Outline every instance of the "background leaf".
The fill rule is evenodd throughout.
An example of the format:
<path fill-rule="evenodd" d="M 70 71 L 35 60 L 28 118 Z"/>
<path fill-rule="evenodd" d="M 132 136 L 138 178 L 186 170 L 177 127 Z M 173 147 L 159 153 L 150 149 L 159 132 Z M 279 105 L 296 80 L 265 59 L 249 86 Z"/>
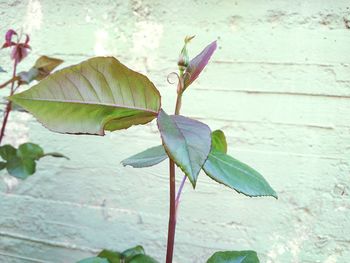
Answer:
<path fill-rule="evenodd" d="M 46 56 L 41 56 L 36 62 L 34 66 L 34 68 L 38 69 L 39 73 L 37 77 L 34 79 L 39 81 L 41 80 L 47 76 L 57 67 L 64 62 L 63 60 Z"/>
<path fill-rule="evenodd" d="M 144 151 L 130 157 L 122 161 L 122 164 L 125 166 L 129 165 L 135 168 L 138 168 L 149 167 L 157 164 L 168 158 L 168 156 L 165 151 L 163 145 L 159 145 L 148 149 Z"/>
<path fill-rule="evenodd" d="M 145 253 L 145 252 L 142 246 L 138 245 L 138 246 L 133 247 L 126 250 L 122 253 L 124 259 L 126 263 L 131 261 L 130 260 L 132 259 L 138 255 L 144 255 Z"/>
<path fill-rule="evenodd" d="M 34 174 L 36 166 L 35 160 L 30 158 L 22 158 L 17 156 L 8 161 L 6 166 L 7 170 L 11 175 L 16 177 L 20 179 L 25 179 L 29 176 L 33 174 Z"/>
<path fill-rule="evenodd" d="M 0 73 L 6 73 L 6 72 L 0 65 Z"/>
<path fill-rule="evenodd" d="M 20 145 L 17 151 L 17 155 L 22 158 L 29 158 L 37 160 L 41 158 L 44 154 L 44 152 L 42 148 L 38 145 L 33 143 L 25 143 L 21 145 Z"/>
<path fill-rule="evenodd" d="M 7 145 L 9 144 L 1 146 L 0 147 L 0 155 L 2 159 L 7 161 L 11 159 L 16 156 L 17 151 L 16 148 L 15 148 L 11 145 Z"/>
<path fill-rule="evenodd" d="M 248 196 L 272 196 L 277 198 L 277 194 L 263 177 L 262 175 L 252 168 L 245 164 L 222 152 L 213 149 L 210 153 L 207 160 L 204 165 L 203 168 L 206 174 L 214 180 L 227 186 L 235 190 L 239 193 L 242 193 Z"/>
<path fill-rule="evenodd" d="M 19 80 L 21 84 L 28 84 L 35 80 L 39 81 L 46 77 L 58 66 L 62 63 L 63 63 L 63 60 L 49 57 L 47 56 L 42 56 L 38 58 L 35 64 L 31 69 L 27 71 L 23 71 L 18 74 Z"/>
<path fill-rule="evenodd" d="M 260 262 L 255 251 L 225 251 L 221 252 L 217 252 L 212 255 L 208 260 L 207 263 L 258 263 Z"/>
<path fill-rule="evenodd" d="M 197 178 L 202 166 L 206 160 L 210 150 L 211 146 L 210 128 L 207 125 L 196 120 L 177 115 L 169 116 L 161 109 L 157 119 L 158 127 L 161 134 L 162 140 L 167 153 L 188 177 L 194 188 L 196 183 Z"/>
<path fill-rule="evenodd" d="M 120 261 L 122 257 L 120 253 L 118 252 L 107 250 L 102 250 L 98 255 L 98 257 L 108 259 L 109 263 L 120 263 Z"/>
<path fill-rule="evenodd" d="M 18 104 L 30 112 L 48 128 L 54 131 L 64 133 L 104 135 L 105 130 L 112 131 L 127 128 L 133 125 L 147 123 L 157 116 L 160 106 L 160 94 L 153 84 L 143 75 L 128 68 L 112 57 L 96 57 L 74 66 L 69 67 L 52 74 L 28 90 L 10 97 L 13 102 Z"/>
<path fill-rule="evenodd" d="M 214 41 L 206 47 L 203 51 L 190 61 L 189 65 L 188 66 L 185 71 L 184 88 L 187 88 L 194 80 L 198 78 L 199 74 L 200 74 L 207 64 L 212 55 L 216 49 L 217 45 L 216 41 Z"/>
<path fill-rule="evenodd" d="M 131 260 L 126 262 L 127 263 L 157 263 L 159 262 L 154 259 L 146 255 L 138 255 L 134 257 Z"/>
<path fill-rule="evenodd" d="M 227 153 L 227 144 L 225 135 L 223 131 L 219 130 L 216 130 L 211 133 L 211 138 L 212 144 L 211 149 L 216 149 L 214 150 L 220 151 L 224 153 Z"/>

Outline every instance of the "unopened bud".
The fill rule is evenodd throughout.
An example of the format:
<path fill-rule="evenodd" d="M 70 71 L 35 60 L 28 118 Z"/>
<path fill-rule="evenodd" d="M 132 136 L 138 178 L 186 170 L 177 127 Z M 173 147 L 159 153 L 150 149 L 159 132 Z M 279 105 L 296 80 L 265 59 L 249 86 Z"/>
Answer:
<path fill-rule="evenodd" d="M 185 40 L 184 41 L 185 43 L 181 51 L 178 61 L 178 65 L 180 69 L 180 71 L 182 71 L 187 68 L 187 67 L 189 64 L 189 58 L 187 48 L 187 44 L 195 37 L 193 36 L 186 36 Z"/>

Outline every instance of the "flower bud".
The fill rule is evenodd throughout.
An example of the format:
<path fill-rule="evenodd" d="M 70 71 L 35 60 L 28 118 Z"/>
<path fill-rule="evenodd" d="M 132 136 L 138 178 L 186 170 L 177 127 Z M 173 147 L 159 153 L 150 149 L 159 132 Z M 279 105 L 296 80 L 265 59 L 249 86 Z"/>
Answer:
<path fill-rule="evenodd" d="M 189 58 L 187 48 L 187 44 L 195 37 L 193 36 L 186 36 L 185 40 L 184 41 L 185 43 L 181 51 L 178 61 L 178 65 L 180 69 L 180 71 L 183 71 L 189 64 Z"/>

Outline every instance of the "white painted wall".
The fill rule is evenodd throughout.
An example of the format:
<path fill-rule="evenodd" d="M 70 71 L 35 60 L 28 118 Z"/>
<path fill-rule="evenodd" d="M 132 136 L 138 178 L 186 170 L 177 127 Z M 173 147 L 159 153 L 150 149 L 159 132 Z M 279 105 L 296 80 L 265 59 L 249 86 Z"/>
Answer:
<path fill-rule="evenodd" d="M 207 122 L 213 129 L 222 128 L 228 136 L 230 154 L 260 170 L 279 194 L 279 201 L 269 198 L 247 198 L 215 183 L 202 174 L 195 192 L 186 184 L 178 221 L 175 255 L 176 263 L 203 263 L 215 250 L 252 249 L 258 251 L 262 262 L 347 263 L 350 257 L 350 199 L 349 195 L 350 153 L 350 1 L 339 1 L 287 1 L 279 0 L 257 1 L 250 0 L 218 1 L 108 1 L 0 0 L 0 31 L 3 35 L 7 29 L 23 27 L 32 37 L 33 53 L 20 66 L 20 70 L 27 70 L 40 54 L 63 58 L 66 66 L 96 55 L 114 55 L 127 65 L 148 75 L 162 93 L 164 108 L 170 112 L 174 106 L 175 88 L 166 82 L 166 76 L 176 69 L 176 62 L 185 34 L 197 34 L 190 47 L 190 54 L 194 55 L 213 39 L 218 39 L 219 47 L 207 69 L 186 94 L 182 114 Z M 0 178 L 0 262 L 71 262 L 90 255 L 102 248 L 123 249 L 141 243 L 150 254 L 163 262 L 165 251 L 168 205 L 167 163 L 143 170 L 121 167 L 121 160 L 150 146 L 159 144 L 160 140 L 154 123 L 101 137 L 59 135 L 46 130 L 26 113 L 17 112 L 11 115 L 6 141 L 18 144 L 29 140 L 40 144 L 48 151 L 59 151 L 71 157 L 71 161 L 46 159 L 39 162 L 37 175 L 15 185 L 4 173 Z M 0 51 L 0 65 L 9 69 L 8 51 Z M 9 76 L 0 75 L 2 81 Z"/>

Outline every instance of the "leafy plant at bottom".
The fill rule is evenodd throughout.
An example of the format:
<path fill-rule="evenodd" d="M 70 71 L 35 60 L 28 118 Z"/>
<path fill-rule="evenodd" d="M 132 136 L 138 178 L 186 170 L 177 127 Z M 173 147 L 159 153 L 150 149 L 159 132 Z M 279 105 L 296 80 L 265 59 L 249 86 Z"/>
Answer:
<path fill-rule="evenodd" d="M 89 59 L 79 64 L 68 67 L 47 77 L 30 89 L 21 93 L 11 96 L 10 100 L 32 113 L 44 126 L 51 130 L 59 133 L 104 135 L 106 131 L 114 131 L 128 128 L 133 125 L 145 124 L 156 118 L 163 145 L 156 146 L 128 158 L 122 161 L 123 165 L 129 165 L 136 168 L 148 167 L 159 163 L 168 158 L 170 170 L 169 177 L 169 218 L 166 263 L 172 263 L 175 236 L 176 220 L 181 192 L 188 177 L 194 189 L 201 169 L 212 179 L 238 192 L 251 197 L 258 196 L 271 196 L 277 198 L 277 195 L 262 175 L 252 168 L 227 154 L 227 143 L 223 131 L 217 130 L 212 132 L 207 125 L 199 121 L 180 115 L 181 103 L 183 94 L 198 77 L 207 64 L 217 45 L 215 41 L 210 44 L 198 55 L 192 60 L 188 59 L 187 45 L 193 37 L 187 37 L 179 58 L 178 64 L 179 68 L 176 106 L 174 115 L 167 114 L 161 107 L 161 97 L 155 86 L 147 77 L 128 68 L 113 57 L 97 57 Z M 216 252 L 207 262 L 259 262 L 255 252 L 249 251 Z M 105 250 L 96 257 L 81 262 L 156 262 L 142 253 L 130 259 L 126 259 L 125 252 L 119 253 Z M 175 174 L 175 164 L 183 171 L 184 177 L 176 195 Z"/>

